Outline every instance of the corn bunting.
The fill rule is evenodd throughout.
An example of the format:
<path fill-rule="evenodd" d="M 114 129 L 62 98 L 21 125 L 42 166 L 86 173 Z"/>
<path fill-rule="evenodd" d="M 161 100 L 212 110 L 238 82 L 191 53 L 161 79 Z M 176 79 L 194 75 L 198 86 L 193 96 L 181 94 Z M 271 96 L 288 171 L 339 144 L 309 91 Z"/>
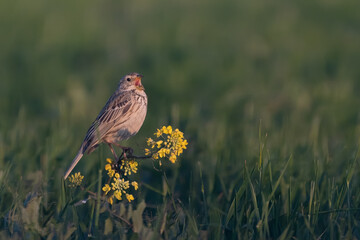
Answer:
<path fill-rule="evenodd" d="M 136 134 L 143 124 L 147 110 L 147 96 L 142 85 L 141 80 L 143 76 L 137 73 L 132 73 L 123 77 L 120 81 L 117 89 L 109 99 L 89 129 L 77 154 L 64 176 L 65 180 L 85 153 L 89 154 L 102 142 L 107 143 L 116 159 L 117 157 L 112 145 L 121 147 L 124 154 L 128 148 L 120 146 L 118 142 L 125 140 Z"/>

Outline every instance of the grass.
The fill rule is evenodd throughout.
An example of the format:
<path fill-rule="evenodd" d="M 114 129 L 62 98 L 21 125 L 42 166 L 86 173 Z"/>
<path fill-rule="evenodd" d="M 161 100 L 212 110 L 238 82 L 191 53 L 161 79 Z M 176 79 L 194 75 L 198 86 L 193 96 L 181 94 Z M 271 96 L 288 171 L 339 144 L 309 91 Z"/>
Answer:
<path fill-rule="evenodd" d="M 29 239 L 49 238 L 62 239 L 106 238 L 137 239 L 360 239 L 359 141 L 360 137 L 359 106 L 360 19 L 358 13 L 359 5 L 356 1 L 282 2 L 189 1 L 174 2 L 154 1 L 150 4 L 146 1 L 110 2 L 85 1 L 53 3 L 37 0 L 30 3 L 26 1 L 2 1 L 0 7 L 2 36 L 0 40 L 0 113 L 0 238 Z M 69 189 L 62 179 L 64 171 L 75 155 L 87 129 L 115 87 L 120 76 L 132 71 L 139 71 L 145 76 L 143 83 L 149 98 L 148 114 L 141 131 L 125 144 L 133 147 L 137 154 L 143 154 L 146 139 L 160 126 L 170 124 L 182 130 L 189 142 L 188 149 L 176 164 L 164 163 L 159 172 L 148 159 L 141 162 L 136 180 L 141 184 L 132 204 L 125 201 L 110 206 L 100 199 L 106 157 L 112 157 L 109 148 L 101 145 L 96 151 L 82 159 L 76 169 L 85 176 L 85 186 L 97 196 L 91 199 L 86 191 Z"/>

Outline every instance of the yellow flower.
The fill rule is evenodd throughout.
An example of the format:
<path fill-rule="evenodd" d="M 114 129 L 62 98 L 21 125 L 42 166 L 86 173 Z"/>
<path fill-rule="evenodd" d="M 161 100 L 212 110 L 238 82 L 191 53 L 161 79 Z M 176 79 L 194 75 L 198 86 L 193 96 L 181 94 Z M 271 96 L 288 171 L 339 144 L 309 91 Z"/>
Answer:
<path fill-rule="evenodd" d="M 123 196 L 125 195 L 127 200 L 130 202 L 134 200 L 134 196 L 129 192 L 131 186 L 136 191 L 139 187 L 136 181 L 131 182 L 125 178 L 120 178 L 133 173 L 137 173 L 138 169 L 138 165 L 139 165 L 137 161 L 133 159 L 129 160 L 122 160 L 121 164 L 120 169 L 123 169 L 124 173 L 116 172 L 117 170 L 113 168 L 113 161 L 110 159 L 106 159 L 107 163 L 105 166 L 105 169 L 111 178 L 111 184 L 109 183 L 105 184 L 102 188 L 102 190 L 107 197 L 107 201 L 112 204 L 117 200 L 123 200 Z M 155 146 L 158 144 L 151 139 L 149 142 Z M 76 174 L 77 177 L 80 174 Z M 150 154 L 152 154 L 150 151 L 149 149 Z"/>
<path fill-rule="evenodd" d="M 136 173 L 138 169 L 137 170 L 138 164 L 139 163 L 133 160 L 130 160 L 129 163 L 130 167 L 132 172 Z"/>
<path fill-rule="evenodd" d="M 175 163 L 177 156 L 181 155 L 188 144 L 187 140 L 184 138 L 184 134 L 178 129 L 173 130 L 171 125 L 167 126 L 162 126 L 155 134 L 158 139 L 152 140 L 154 139 L 148 139 L 147 144 L 153 148 L 157 147 L 158 151 L 154 153 L 149 149 L 145 148 L 145 153 L 147 156 L 153 153 L 152 158 L 156 160 L 162 158 L 167 158 L 173 163 Z"/>
<path fill-rule="evenodd" d="M 104 184 L 106 185 L 101 189 L 105 192 L 105 194 L 106 196 L 111 189 L 109 185 L 108 184 Z"/>
<path fill-rule="evenodd" d="M 164 142 L 161 140 L 160 140 L 156 142 L 157 146 L 157 148 L 160 148 L 162 143 Z"/>
<path fill-rule="evenodd" d="M 132 194 L 126 194 L 126 197 L 129 202 L 132 202 L 130 201 L 134 200 L 134 198 Z"/>
<path fill-rule="evenodd" d="M 121 200 L 122 200 L 122 194 L 120 190 L 118 190 L 114 192 L 114 195 L 116 199 Z"/>
<path fill-rule="evenodd" d="M 166 149 L 164 148 L 162 148 L 157 152 L 160 158 L 161 158 L 165 157 L 166 153 Z"/>
<path fill-rule="evenodd" d="M 108 177 L 113 177 L 115 173 L 115 171 L 116 170 L 112 169 L 112 160 L 109 158 L 108 158 L 105 160 L 109 163 L 105 165 L 105 170 L 106 170 L 108 175 L 110 176 Z"/>
<path fill-rule="evenodd" d="M 106 164 L 105 166 L 105 170 L 108 171 L 112 169 L 111 164 Z"/>
<path fill-rule="evenodd" d="M 153 135 L 156 135 L 156 137 L 160 137 L 162 135 L 162 131 L 158 129 L 157 128 L 157 132 Z"/>
<path fill-rule="evenodd" d="M 183 153 L 183 149 L 180 148 L 178 151 L 176 151 L 177 154 L 175 155 L 180 156 L 181 153 Z"/>
<path fill-rule="evenodd" d="M 131 184 L 134 188 L 136 191 L 138 188 L 138 183 L 135 181 L 134 180 Z"/>
<path fill-rule="evenodd" d="M 82 181 L 84 177 L 84 175 L 83 177 L 79 171 L 78 173 L 72 174 L 69 179 L 69 187 L 74 188 L 81 185 Z"/>
<path fill-rule="evenodd" d="M 129 188 L 129 181 L 125 181 L 122 177 L 122 179 L 118 178 L 114 178 L 114 183 L 110 183 L 112 184 L 112 190 L 117 191 L 123 192 L 123 193 L 127 192 L 125 190 Z"/>
<path fill-rule="evenodd" d="M 108 170 L 108 173 L 106 173 L 110 176 L 108 177 L 113 177 L 115 172 L 115 170 L 112 169 Z"/>
<path fill-rule="evenodd" d="M 176 156 L 173 152 L 169 158 L 169 160 L 173 163 L 175 163 L 177 157 Z"/>
<path fill-rule="evenodd" d="M 110 164 L 106 164 L 105 166 L 105 170 L 106 170 L 108 175 L 110 176 L 108 177 L 113 177 L 115 173 L 115 170 L 113 170 Z"/>
<path fill-rule="evenodd" d="M 147 140 L 147 144 L 148 146 L 152 146 L 152 148 L 155 144 L 154 140 L 152 138 L 148 138 Z"/>
<path fill-rule="evenodd" d="M 113 195 L 106 200 L 112 205 L 113 204 L 113 200 L 114 196 Z"/>
<path fill-rule="evenodd" d="M 178 157 L 182 154 L 188 143 L 186 139 L 184 139 L 184 134 L 178 129 L 174 129 L 170 126 L 163 126 L 154 132 L 155 138 L 147 138 L 146 141 L 147 146 L 145 149 L 145 155 L 150 156 L 154 159 L 159 161 L 159 165 L 161 166 L 163 157 L 167 159 L 172 163 L 176 162 Z M 135 159 L 127 160 L 129 159 L 122 159 L 120 166 L 121 171 L 119 171 L 118 167 L 115 168 L 113 160 L 108 157 L 105 167 L 106 172 L 110 177 L 111 183 L 105 184 L 102 189 L 102 190 L 108 198 L 109 203 L 113 204 L 114 199 L 122 200 L 124 195 L 129 202 L 134 201 L 134 196 L 130 192 L 130 186 L 133 187 L 132 191 L 138 190 L 139 186 L 137 182 L 127 180 L 126 176 L 137 173 L 139 164 Z"/>
<path fill-rule="evenodd" d="M 183 134 L 184 133 L 178 130 L 180 129 L 176 129 L 175 132 L 175 133 L 178 137 L 182 139 L 183 138 L 184 138 Z"/>
<path fill-rule="evenodd" d="M 168 130 L 164 125 L 161 130 L 162 133 L 167 134 L 168 134 Z"/>
<path fill-rule="evenodd" d="M 127 175 L 131 175 L 132 171 L 134 173 L 136 173 L 138 169 L 137 166 L 138 168 L 138 163 L 134 160 L 122 160 L 122 164 L 120 168 L 120 169 L 124 169 L 124 173 L 125 177 Z"/>
<path fill-rule="evenodd" d="M 173 127 L 169 126 L 165 129 L 167 130 L 167 134 L 171 134 L 172 132 L 172 128 Z"/>
<path fill-rule="evenodd" d="M 184 149 L 186 149 L 186 147 L 188 144 L 187 140 L 185 138 L 185 140 L 181 142 L 181 147 Z"/>

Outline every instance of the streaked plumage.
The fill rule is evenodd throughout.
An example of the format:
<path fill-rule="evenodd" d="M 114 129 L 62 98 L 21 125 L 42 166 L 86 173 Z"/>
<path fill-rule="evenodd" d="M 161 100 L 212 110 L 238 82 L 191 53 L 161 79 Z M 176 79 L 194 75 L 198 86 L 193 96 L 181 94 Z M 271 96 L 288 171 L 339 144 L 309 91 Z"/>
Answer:
<path fill-rule="evenodd" d="M 125 140 L 136 134 L 143 124 L 147 110 L 147 97 L 141 82 L 142 75 L 136 73 L 132 73 L 122 78 L 120 81 L 117 89 L 109 99 L 89 129 L 77 154 L 64 176 L 65 180 L 82 157 L 84 153 L 90 153 L 102 142 L 108 143 L 113 153 L 112 144 L 116 145 L 121 141 Z"/>

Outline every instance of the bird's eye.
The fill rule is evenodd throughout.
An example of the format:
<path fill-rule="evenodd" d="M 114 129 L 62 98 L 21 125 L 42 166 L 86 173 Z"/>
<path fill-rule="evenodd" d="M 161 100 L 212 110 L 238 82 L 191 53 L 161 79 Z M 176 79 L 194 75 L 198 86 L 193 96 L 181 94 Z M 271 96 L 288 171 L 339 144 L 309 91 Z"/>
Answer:
<path fill-rule="evenodd" d="M 128 78 L 125 80 L 130 81 L 131 81 L 131 78 Z"/>

